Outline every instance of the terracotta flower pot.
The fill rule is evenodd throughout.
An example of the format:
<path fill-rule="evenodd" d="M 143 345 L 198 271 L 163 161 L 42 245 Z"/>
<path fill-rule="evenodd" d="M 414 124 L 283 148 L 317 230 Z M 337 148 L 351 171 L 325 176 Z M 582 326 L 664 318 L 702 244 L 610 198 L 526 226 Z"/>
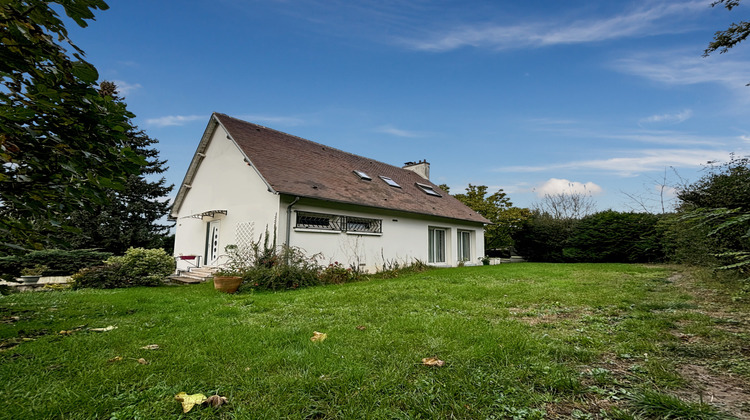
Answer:
<path fill-rule="evenodd" d="M 213 280 L 215 289 L 222 292 L 229 293 L 235 293 L 238 289 L 242 282 L 242 277 L 236 276 L 214 276 Z"/>

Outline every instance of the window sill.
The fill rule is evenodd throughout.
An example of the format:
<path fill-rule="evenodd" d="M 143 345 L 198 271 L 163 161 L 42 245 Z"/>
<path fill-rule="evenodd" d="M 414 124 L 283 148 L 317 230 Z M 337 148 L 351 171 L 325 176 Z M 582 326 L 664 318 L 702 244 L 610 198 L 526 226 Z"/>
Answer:
<path fill-rule="evenodd" d="M 348 235 L 367 236 L 382 236 L 382 233 L 366 232 L 346 231 L 348 232 L 344 232 Z"/>
<path fill-rule="evenodd" d="M 317 233 L 336 234 L 340 234 L 341 232 L 342 231 L 334 230 L 316 229 L 300 228 L 296 228 L 295 226 L 294 231 L 297 232 L 304 232 Z"/>
<path fill-rule="evenodd" d="M 445 262 L 433 262 L 431 263 L 427 263 L 428 266 L 437 267 L 452 267 L 452 266 Z"/>

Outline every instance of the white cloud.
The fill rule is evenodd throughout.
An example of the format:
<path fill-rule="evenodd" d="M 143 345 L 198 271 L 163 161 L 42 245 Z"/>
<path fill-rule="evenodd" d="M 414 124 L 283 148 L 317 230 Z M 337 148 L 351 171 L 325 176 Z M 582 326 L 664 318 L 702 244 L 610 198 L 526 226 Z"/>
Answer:
<path fill-rule="evenodd" d="M 416 138 L 423 137 L 425 134 L 415 131 L 410 131 L 397 128 L 391 125 L 384 125 L 384 126 L 377 127 L 375 131 L 382 133 L 393 135 L 399 137 L 412 138 Z"/>
<path fill-rule="evenodd" d="M 305 120 L 296 117 L 284 116 L 258 115 L 257 114 L 253 115 L 243 115 L 237 118 L 256 123 L 261 123 L 273 125 L 296 126 L 300 125 L 305 124 Z"/>
<path fill-rule="evenodd" d="M 747 142 L 750 142 L 750 135 L 742 135 L 738 137 L 741 139 L 740 140 Z"/>
<path fill-rule="evenodd" d="M 548 132 L 577 139 L 588 138 L 599 140 L 606 139 L 655 144 L 703 145 L 711 145 L 716 146 L 735 142 L 736 138 L 732 137 L 701 135 L 696 135 L 674 130 L 654 129 L 625 130 L 618 132 L 609 125 L 603 126 L 600 122 L 592 123 L 583 121 L 543 118 L 527 119 L 533 130 Z M 684 118 L 689 118 L 692 114 L 692 110 L 686 110 L 678 114 L 648 117 L 653 121 L 660 119 L 664 121 L 671 117 L 674 121 Z"/>
<path fill-rule="evenodd" d="M 614 173 L 623 176 L 633 176 L 641 173 L 662 170 L 666 167 L 697 167 L 711 160 L 723 160 L 730 152 L 722 150 L 680 149 L 649 149 L 630 153 L 631 156 L 568 162 L 564 163 L 538 166 L 516 166 L 497 168 L 497 172 L 540 172 L 550 170 L 579 170 L 588 169 Z"/>
<path fill-rule="evenodd" d="M 208 116 L 196 115 L 190 115 L 186 116 L 178 115 L 171 116 L 167 116 L 158 118 L 148 119 L 146 120 L 146 124 L 155 126 L 159 127 L 174 126 L 182 126 L 194 121 L 201 120 L 208 120 Z"/>
<path fill-rule="evenodd" d="M 720 84 L 739 91 L 749 80 L 747 69 L 750 65 L 747 61 L 733 60 L 726 57 L 702 57 L 696 52 L 697 49 L 686 51 L 643 53 L 614 61 L 613 66 L 619 71 L 642 77 L 658 83 L 673 85 L 689 85 L 705 83 L 711 83 Z"/>
<path fill-rule="evenodd" d="M 543 197 L 546 195 L 553 195 L 566 193 L 571 194 L 596 195 L 603 192 L 603 189 L 598 185 L 592 182 L 583 183 L 575 181 L 570 181 L 566 179 L 552 178 L 535 188 L 535 191 L 538 197 Z"/>
<path fill-rule="evenodd" d="M 425 39 L 403 39 L 402 43 L 414 49 L 432 51 L 447 51 L 467 46 L 491 48 L 501 50 L 569 44 L 589 43 L 621 38 L 640 37 L 668 33 L 678 33 L 683 31 L 673 21 L 678 17 L 687 15 L 696 11 L 704 11 L 709 7 L 704 0 L 675 2 L 663 2 L 633 10 L 623 14 L 607 18 L 595 19 L 582 19 L 569 22 L 537 22 L 507 26 L 487 24 L 483 25 L 468 25 L 435 34 Z M 666 19 L 670 20 L 672 24 L 663 24 Z"/>
<path fill-rule="evenodd" d="M 691 118 L 693 114 L 693 110 L 687 109 L 675 114 L 660 114 L 654 115 L 641 119 L 639 123 L 668 123 L 677 124 L 685 121 Z"/>

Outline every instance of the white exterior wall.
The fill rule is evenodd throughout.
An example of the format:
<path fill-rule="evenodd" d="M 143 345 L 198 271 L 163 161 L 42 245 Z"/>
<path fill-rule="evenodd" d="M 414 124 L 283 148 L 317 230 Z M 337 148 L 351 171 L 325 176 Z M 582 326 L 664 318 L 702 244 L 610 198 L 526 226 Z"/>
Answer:
<path fill-rule="evenodd" d="M 338 262 L 346 266 L 359 265 L 360 269 L 372 272 L 382 270 L 383 266 L 390 267 L 396 262 L 403 266 L 417 260 L 428 263 L 429 227 L 446 229 L 446 262 L 432 265 L 443 266 L 458 266 L 458 230 L 471 231 L 471 258 L 465 265 L 481 265 L 479 258 L 484 255 L 483 226 L 475 223 L 464 223 L 454 220 L 423 217 L 411 214 L 365 209 L 361 211 L 351 206 L 331 207 L 320 207 L 307 204 L 298 204 L 293 207 L 291 218 L 290 244 L 304 250 L 308 255 L 322 253 L 322 264 Z M 297 211 L 360 217 L 382 220 L 382 234 L 359 233 L 295 228 Z M 279 224 L 279 242 L 285 242 L 286 223 Z M 283 218 L 286 219 L 286 205 L 282 200 Z"/>
<path fill-rule="evenodd" d="M 224 254 L 224 248 L 228 245 L 237 243 L 238 229 L 245 229 L 248 224 L 253 224 L 255 237 L 264 232 L 267 225 L 272 231 L 279 206 L 279 196 L 269 191 L 267 185 L 252 167 L 244 160 L 244 156 L 235 144 L 227 138 L 227 133 L 222 127 L 218 126 L 205 152 L 205 157 L 198 168 L 188 192 L 179 210 L 176 223 L 174 255 L 201 255 L 201 265 L 213 263 L 205 260 L 207 237 L 207 224 L 213 220 L 219 220 L 220 225 L 219 244 L 220 254 Z M 214 218 L 206 217 L 197 220 L 188 216 L 211 210 L 227 210 L 227 215 L 217 214 Z M 178 269 L 188 269 L 186 263 L 178 260 Z M 218 264 L 226 262 L 224 257 L 219 259 Z"/>

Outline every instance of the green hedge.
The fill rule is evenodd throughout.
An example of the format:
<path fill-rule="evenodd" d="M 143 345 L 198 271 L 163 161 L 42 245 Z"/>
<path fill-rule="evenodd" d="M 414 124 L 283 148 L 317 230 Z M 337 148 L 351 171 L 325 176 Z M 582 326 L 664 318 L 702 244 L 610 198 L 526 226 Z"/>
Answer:
<path fill-rule="evenodd" d="M 98 251 L 93 249 L 65 250 L 54 249 L 50 250 L 35 251 L 25 254 L 0 257 L 0 275 L 13 276 L 19 276 L 22 269 L 33 267 L 37 265 L 43 265 L 49 268 L 44 274 L 47 276 L 62 276 L 74 274 L 84 268 L 100 265 L 107 259 L 111 257 L 111 253 Z"/>

